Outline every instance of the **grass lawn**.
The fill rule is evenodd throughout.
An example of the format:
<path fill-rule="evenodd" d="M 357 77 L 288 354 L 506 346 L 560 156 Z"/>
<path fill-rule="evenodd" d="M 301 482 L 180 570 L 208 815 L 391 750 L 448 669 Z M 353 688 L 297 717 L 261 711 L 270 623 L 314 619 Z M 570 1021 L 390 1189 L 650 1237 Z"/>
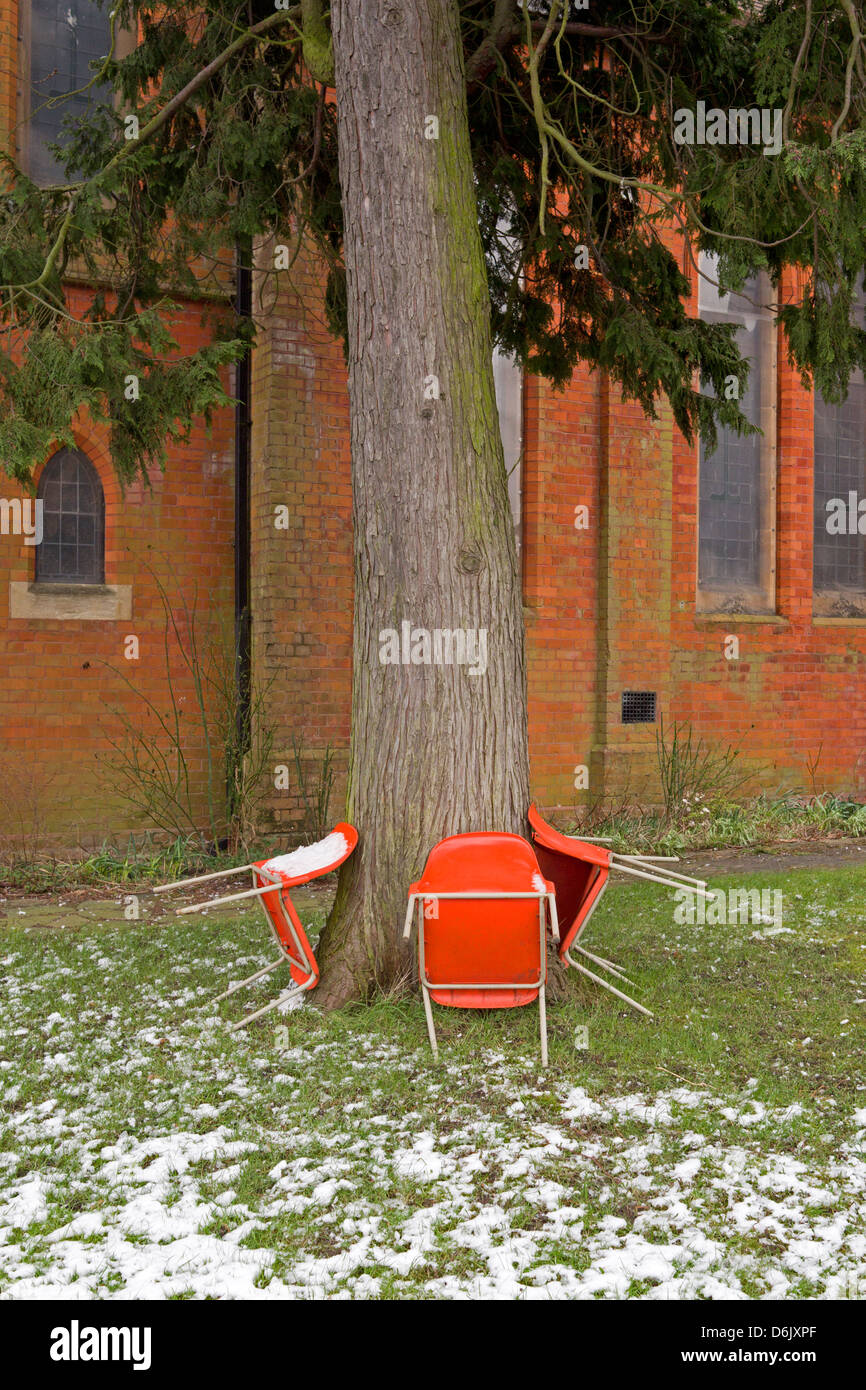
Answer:
<path fill-rule="evenodd" d="M 608 893 L 587 932 L 588 947 L 622 962 L 656 1019 L 650 1022 L 587 983 L 549 1008 L 551 1068 L 539 1069 L 536 1007 L 481 1015 L 437 1009 L 442 1064 L 431 1061 L 420 1000 L 403 999 L 322 1018 L 310 1000 L 283 1016 L 271 1014 L 236 1036 L 222 1026 L 283 984 L 283 970 L 218 1007 L 209 1002 L 224 986 L 272 958 L 263 922 L 253 910 L 216 917 L 104 923 L 73 911 L 49 927 L 19 926 L 14 899 L 0 928 L 4 1003 L 0 1033 L 0 1297 L 683 1298 L 838 1297 L 866 1295 L 866 867 L 715 880 L 713 886 L 784 887 L 784 924 L 677 925 L 673 898 L 649 883 L 619 884 Z"/>

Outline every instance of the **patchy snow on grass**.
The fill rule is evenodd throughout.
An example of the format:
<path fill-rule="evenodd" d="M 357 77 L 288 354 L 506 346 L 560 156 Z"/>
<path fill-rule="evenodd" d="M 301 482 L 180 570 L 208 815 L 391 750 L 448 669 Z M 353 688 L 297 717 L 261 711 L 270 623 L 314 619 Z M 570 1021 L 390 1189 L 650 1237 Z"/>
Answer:
<path fill-rule="evenodd" d="M 7 1298 L 391 1298 L 508 1299 L 839 1297 L 866 1277 L 866 1112 L 819 1089 L 777 1105 L 755 1075 L 728 1088 L 701 1083 L 624 1085 L 585 1052 L 563 1052 L 554 1030 L 551 1071 L 542 1074 L 531 1044 L 471 1045 L 430 1062 L 420 1006 L 401 1004 L 324 1021 L 309 1007 L 287 1019 L 231 1036 L 210 1000 L 220 987 L 229 960 L 267 961 L 261 927 L 241 921 L 212 936 L 186 922 L 155 933 L 142 927 L 56 939 L 27 937 L 3 958 L 6 1006 L 0 1027 L 3 1116 L 0 1126 L 0 1296 Z M 272 977 L 250 993 L 264 1000 L 277 988 Z M 706 1032 L 719 1050 L 729 1047 L 717 1028 Z M 622 1031 L 642 1026 L 624 1016 Z M 678 1028 L 684 1037 L 698 1011 Z"/>

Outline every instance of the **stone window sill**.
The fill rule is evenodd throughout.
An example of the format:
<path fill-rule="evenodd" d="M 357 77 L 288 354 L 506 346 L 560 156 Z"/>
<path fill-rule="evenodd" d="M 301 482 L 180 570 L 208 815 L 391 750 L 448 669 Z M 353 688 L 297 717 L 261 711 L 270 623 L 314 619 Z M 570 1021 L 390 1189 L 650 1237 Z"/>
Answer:
<path fill-rule="evenodd" d="M 816 591 L 813 595 L 813 621 L 818 622 L 840 622 L 844 623 L 861 622 L 866 620 L 866 594 L 863 590 L 850 589 L 846 590 L 828 590 Z"/>
<path fill-rule="evenodd" d="M 702 612 L 695 612 L 694 621 L 697 626 L 703 623 L 726 624 L 729 628 L 744 623 L 763 624 L 769 624 L 779 626 L 789 626 L 788 620 L 777 614 Z"/>
<path fill-rule="evenodd" d="M 130 620 L 132 612 L 132 585 L 43 584 L 12 581 L 9 585 L 9 619 L 65 621 L 115 621 Z"/>

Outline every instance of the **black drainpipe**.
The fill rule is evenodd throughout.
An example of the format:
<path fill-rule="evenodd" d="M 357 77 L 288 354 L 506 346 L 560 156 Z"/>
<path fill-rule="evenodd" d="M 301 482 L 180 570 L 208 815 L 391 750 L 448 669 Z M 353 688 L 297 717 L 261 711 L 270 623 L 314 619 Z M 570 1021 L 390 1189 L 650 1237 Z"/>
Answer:
<path fill-rule="evenodd" d="M 249 346 L 236 366 L 234 509 L 235 513 L 235 673 L 237 696 L 237 726 L 238 750 L 241 757 L 248 750 L 250 738 L 251 684 L 250 545 L 250 470 L 252 411 L 251 394 L 251 350 Z M 252 248 L 249 238 L 236 243 L 236 312 L 239 317 L 249 319 L 252 312 L 252 275 L 251 266 Z"/>

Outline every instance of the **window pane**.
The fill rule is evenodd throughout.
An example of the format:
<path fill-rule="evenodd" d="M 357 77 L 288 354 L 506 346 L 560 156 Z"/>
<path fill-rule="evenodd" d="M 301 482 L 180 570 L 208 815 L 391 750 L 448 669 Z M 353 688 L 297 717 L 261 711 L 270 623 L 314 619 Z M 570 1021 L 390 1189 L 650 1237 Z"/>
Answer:
<path fill-rule="evenodd" d="M 59 573 L 59 547 L 54 544 L 48 544 L 44 539 L 38 550 L 38 560 L 40 572 L 40 576 L 46 579 L 55 576 Z"/>
<path fill-rule="evenodd" d="M 866 491 L 866 384 L 859 369 L 852 375 L 847 400 L 840 405 L 828 404 L 817 390 L 814 401 L 814 524 L 813 581 L 815 591 L 851 590 L 866 591 L 866 537 L 859 535 L 857 505 Z M 855 311 L 862 324 L 866 302 L 862 290 L 857 298 Z M 828 511 L 828 501 L 837 504 Z M 852 516 L 851 493 L 855 496 Z"/>
<path fill-rule="evenodd" d="M 61 127 L 67 118 L 80 118 L 110 96 L 106 86 L 80 92 L 93 77 L 90 61 L 106 56 L 110 49 L 109 6 L 102 10 L 91 0 L 31 0 L 30 83 L 30 106 L 28 172 L 35 182 L 42 184 L 62 181 L 65 177 L 62 165 L 50 153 L 47 146 L 62 138 Z M 44 104 L 53 97 L 66 97 L 54 107 Z"/>
<path fill-rule="evenodd" d="M 46 487 L 44 493 L 44 505 L 45 511 L 59 511 L 61 504 L 61 490 L 59 481 L 52 481 Z"/>
<path fill-rule="evenodd" d="M 36 579 L 43 582 L 103 583 L 104 557 L 103 496 L 98 477 L 86 456 L 76 451 L 63 450 L 47 463 L 40 480 L 38 495 L 44 501 L 49 498 L 55 501 L 56 509 L 43 511 L 44 538 L 36 553 Z"/>
<path fill-rule="evenodd" d="M 764 438 L 760 435 L 740 437 L 731 429 L 719 426 L 717 448 L 710 454 L 702 442 L 700 446 L 698 580 L 699 586 L 713 589 L 758 588 L 761 582 L 761 536 L 765 527 L 762 464 Z M 717 283 L 699 279 L 699 310 L 701 318 L 710 322 L 734 322 L 739 325 L 737 339 L 741 354 L 751 362 L 748 386 L 740 403 L 742 412 L 751 423 L 760 426 L 764 388 L 762 362 L 768 343 L 767 335 L 773 331 L 773 319 L 766 307 L 767 286 L 757 275 L 746 282 L 741 293 L 720 294 Z M 714 282 L 719 279 L 716 258 L 702 253 L 700 270 Z"/>
<path fill-rule="evenodd" d="M 522 444 L 522 372 L 519 366 L 495 348 L 493 355 L 494 382 L 498 415 L 508 484 L 508 489 L 517 549 L 520 552 L 522 536 L 522 491 L 521 466 Z"/>

